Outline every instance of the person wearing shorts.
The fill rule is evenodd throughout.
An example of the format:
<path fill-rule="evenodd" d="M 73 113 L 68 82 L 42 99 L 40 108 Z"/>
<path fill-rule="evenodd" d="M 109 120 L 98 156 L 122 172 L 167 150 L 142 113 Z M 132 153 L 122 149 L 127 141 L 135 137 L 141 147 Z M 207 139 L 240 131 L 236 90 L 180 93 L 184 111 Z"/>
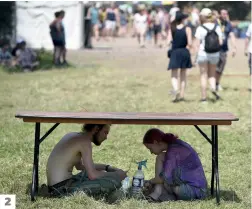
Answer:
<path fill-rule="evenodd" d="M 154 34 L 154 42 L 156 46 L 162 47 L 162 42 L 161 38 L 162 26 L 164 17 L 164 13 L 162 9 L 163 8 L 158 8 L 157 7 L 156 12 L 154 19 L 154 24 L 153 28 Z"/>
<path fill-rule="evenodd" d="M 100 25 L 99 20 L 99 12 L 98 8 L 99 4 L 97 2 L 95 6 L 93 2 L 93 5 L 89 8 L 88 13 L 89 13 L 91 14 L 87 14 L 90 16 L 91 20 L 92 28 L 92 32 L 97 42 L 98 40 L 99 42 L 99 23 Z"/>
<path fill-rule="evenodd" d="M 139 9 L 139 12 L 134 15 L 134 28 L 135 28 L 138 41 L 139 44 L 141 48 L 145 47 L 145 43 L 147 28 L 147 16 L 145 11 L 145 7 L 141 5 L 140 5 L 138 9 Z"/>
<path fill-rule="evenodd" d="M 107 8 L 106 13 L 105 27 L 106 31 L 106 35 L 112 37 L 116 29 L 117 13 L 116 15 L 115 6 L 113 3 L 111 7 Z"/>
<path fill-rule="evenodd" d="M 233 58 L 236 54 L 236 42 L 235 35 L 233 31 L 233 28 L 230 21 L 229 20 L 228 15 L 228 11 L 224 9 L 223 8 L 220 12 L 220 19 L 216 22 L 218 23 L 220 27 L 222 32 L 223 42 L 222 47 L 221 45 L 220 57 L 219 61 L 217 65 L 216 72 L 216 89 L 217 91 L 222 89 L 220 85 L 220 81 L 224 71 L 226 64 L 227 60 L 227 56 L 229 49 L 228 44 L 228 40 L 230 36 L 232 48 L 232 56 Z"/>
<path fill-rule="evenodd" d="M 201 102 L 206 102 L 207 100 L 207 78 L 209 81 L 211 90 L 217 101 L 221 97 L 217 94 L 216 89 L 216 66 L 219 60 L 219 56 L 220 56 L 219 52 L 211 53 L 207 53 L 205 50 L 205 38 L 207 34 L 207 30 L 205 29 L 201 26 L 199 26 L 196 30 L 195 36 L 196 40 L 195 41 L 197 57 L 196 61 L 198 64 L 200 69 L 201 81 Z M 222 33 L 220 27 L 215 25 L 213 21 L 212 15 L 213 16 L 212 12 L 209 8 L 205 8 L 201 10 L 200 16 L 202 25 L 203 25 L 210 30 L 212 30 L 215 26 L 216 28 L 215 30 L 217 34 L 218 35 L 220 44 L 222 44 Z"/>
<path fill-rule="evenodd" d="M 64 42 L 63 41 L 61 28 L 60 21 L 61 21 L 60 14 L 61 16 L 60 11 L 54 13 L 55 17 L 54 21 L 50 24 L 50 34 L 54 47 L 53 59 L 53 63 L 56 65 L 59 65 L 60 63 L 60 58 L 61 50 L 64 46 Z"/>
<path fill-rule="evenodd" d="M 252 23 L 251 23 L 248 28 L 247 33 L 246 31 L 245 47 L 245 56 L 248 56 L 249 57 L 248 62 L 249 66 L 250 82 L 250 86 L 249 91 L 251 91 L 251 86 L 252 70 Z"/>

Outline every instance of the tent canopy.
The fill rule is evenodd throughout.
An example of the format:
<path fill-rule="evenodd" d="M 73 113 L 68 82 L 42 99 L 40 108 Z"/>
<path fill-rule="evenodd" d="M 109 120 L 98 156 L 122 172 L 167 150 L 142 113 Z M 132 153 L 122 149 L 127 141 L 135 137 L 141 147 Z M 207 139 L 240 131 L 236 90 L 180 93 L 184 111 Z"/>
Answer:
<path fill-rule="evenodd" d="M 16 28 L 17 32 L 17 38 L 23 38 L 27 43 L 27 45 L 33 48 L 39 48 L 52 49 L 53 47 L 52 41 L 50 36 L 50 32 L 49 25 L 54 19 L 54 14 L 56 11 L 63 10 L 65 11 L 65 17 L 63 20 L 63 25 L 65 26 L 66 40 L 66 47 L 70 49 L 80 49 L 83 45 L 83 2 L 58 1 L 54 1 L 50 2 L 46 1 L 27 1 L 29 2 L 17 1 L 16 4 L 17 24 Z"/>

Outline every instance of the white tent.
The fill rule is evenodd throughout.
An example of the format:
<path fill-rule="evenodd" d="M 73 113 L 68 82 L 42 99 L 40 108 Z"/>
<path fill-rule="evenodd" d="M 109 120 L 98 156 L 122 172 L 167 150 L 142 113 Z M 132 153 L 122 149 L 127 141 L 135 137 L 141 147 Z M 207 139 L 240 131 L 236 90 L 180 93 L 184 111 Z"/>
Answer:
<path fill-rule="evenodd" d="M 61 10 L 65 10 L 65 18 L 63 19 L 63 23 L 65 27 L 66 39 L 66 47 L 69 49 L 78 49 L 83 47 L 84 19 L 84 9 L 83 2 L 75 1 L 42 1 L 44 2 L 36 1 L 16 1 L 16 16 L 17 20 L 16 33 L 17 38 L 26 40 L 28 46 L 34 48 L 39 48 L 43 47 L 46 49 L 52 49 L 53 47 L 52 41 L 50 35 L 49 24 L 53 21 L 55 12 Z"/>

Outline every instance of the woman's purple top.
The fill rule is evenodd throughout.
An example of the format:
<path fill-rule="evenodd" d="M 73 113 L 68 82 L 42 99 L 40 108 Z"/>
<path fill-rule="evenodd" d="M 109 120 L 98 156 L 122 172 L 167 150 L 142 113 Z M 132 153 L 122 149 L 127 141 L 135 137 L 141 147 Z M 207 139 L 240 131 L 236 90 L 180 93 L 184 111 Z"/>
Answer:
<path fill-rule="evenodd" d="M 161 174 L 164 178 L 165 182 L 169 185 L 174 185 L 174 179 L 173 179 L 175 171 L 179 168 L 181 172 L 180 176 L 180 180 L 185 184 L 198 188 L 202 189 L 206 189 L 207 187 L 207 183 L 203 168 L 200 160 L 198 155 L 194 149 L 188 144 L 182 140 L 176 139 L 173 143 L 168 145 L 168 149 L 166 153 L 164 162 L 163 167 L 163 171 Z"/>

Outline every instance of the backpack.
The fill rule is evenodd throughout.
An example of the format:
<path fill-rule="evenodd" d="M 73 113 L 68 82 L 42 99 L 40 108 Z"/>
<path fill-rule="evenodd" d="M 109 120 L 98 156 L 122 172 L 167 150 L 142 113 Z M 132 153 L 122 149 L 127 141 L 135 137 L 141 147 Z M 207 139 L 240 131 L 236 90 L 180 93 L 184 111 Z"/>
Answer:
<path fill-rule="evenodd" d="M 217 26 L 217 24 L 215 24 L 214 28 L 211 30 L 210 30 L 206 27 L 203 25 L 202 26 L 206 31 L 207 29 L 207 34 L 205 38 L 205 51 L 208 53 L 212 53 L 219 52 L 221 47 L 219 42 L 219 38 L 218 35 L 215 30 Z"/>

